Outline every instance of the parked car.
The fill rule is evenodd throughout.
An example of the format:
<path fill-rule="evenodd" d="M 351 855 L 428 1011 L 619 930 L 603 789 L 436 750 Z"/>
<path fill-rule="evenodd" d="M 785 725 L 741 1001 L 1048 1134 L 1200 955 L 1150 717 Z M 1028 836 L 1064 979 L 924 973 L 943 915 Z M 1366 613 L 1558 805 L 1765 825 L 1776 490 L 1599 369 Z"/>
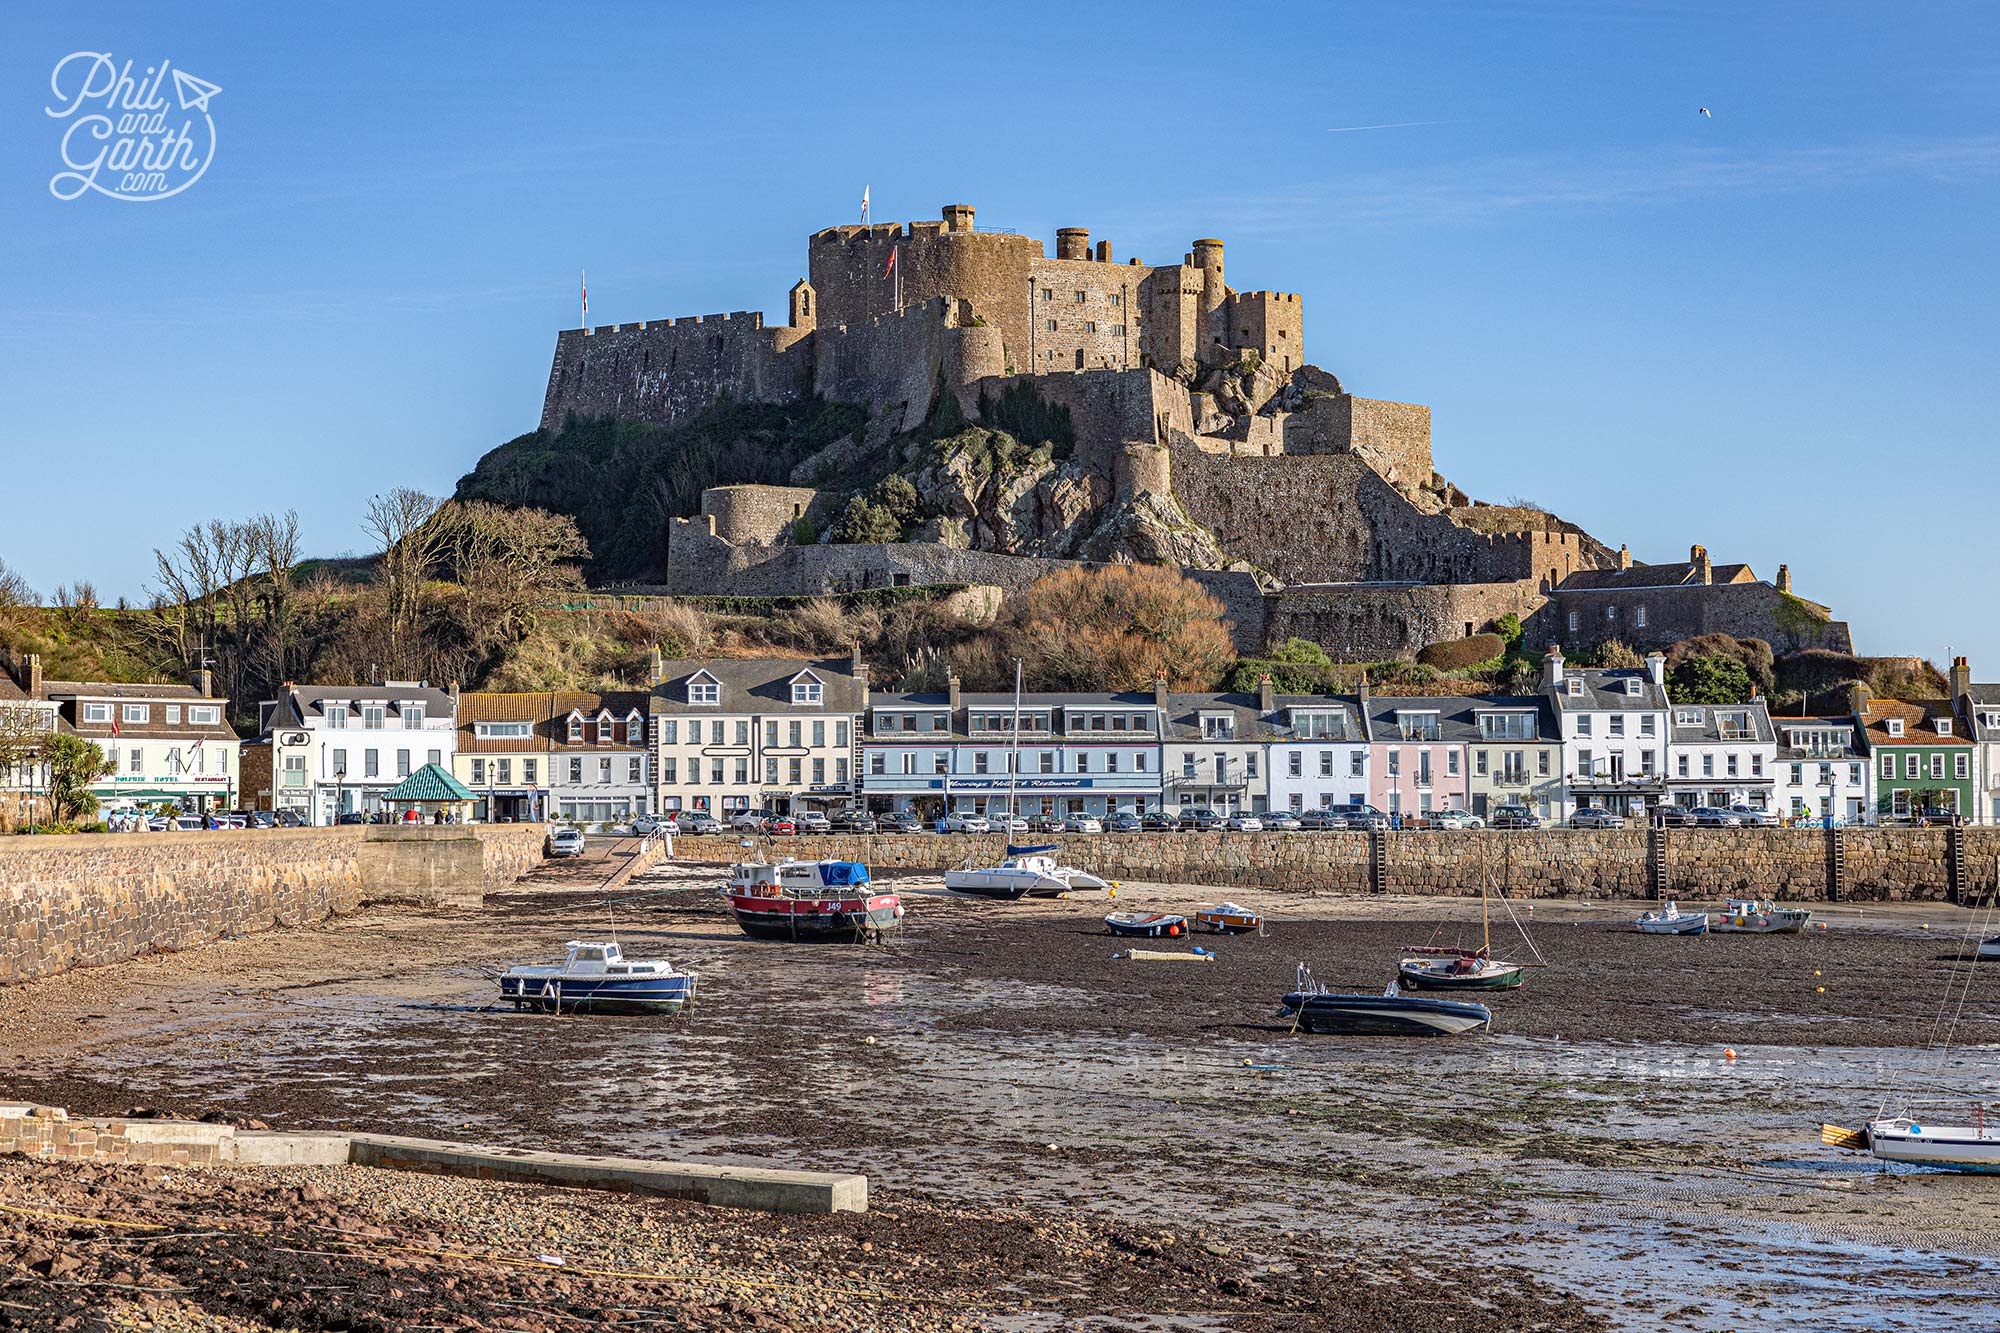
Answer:
<path fill-rule="evenodd" d="M 1651 812 L 1652 822 L 1659 827 L 1680 827 L 1691 826 L 1696 823 L 1692 808 L 1676 805 L 1661 805 Z"/>
<path fill-rule="evenodd" d="M 1008 816 L 1004 814 L 988 816 L 989 831 L 1001 832 L 1009 834 L 1025 834 L 1031 831 L 1031 825 L 1028 818 L 1020 815 Z"/>
<path fill-rule="evenodd" d="M 1231 831 L 1250 832 L 1262 832 L 1265 826 L 1261 818 L 1254 814 L 1239 812 L 1228 817 L 1225 822 L 1225 827 Z"/>
<path fill-rule="evenodd" d="M 802 833 L 824 834 L 831 831 L 832 825 L 826 815 L 819 811 L 807 810 L 794 816 L 793 821 L 798 831 Z"/>
<path fill-rule="evenodd" d="M 914 814 L 906 812 L 886 816 L 879 822 L 880 831 L 890 834 L 920 834 L 928 831 L 928 826 Z"/>
<path fill-rule="evenodd" d="M 1341 804 L 1324 808 L 1322 813 L 1331 820 L 1339 822 L 1329 826 L 1353 830 L 1363 830 L 1375 828 L 1386 828 L 1390 825 L 1388 815 L 1376 808 L 1366 804 Z"/>
<path fill-rule="evenodd" d="M 1730 813 L 1736 815 L 1741 826 L 1752 827 L 1768 826 L 1775 821 L 1768 813 L 1746 805 L 1733 805 L 1728 808 Z"/>
<path fill-rule="evenodd" d="M 1298 817 L 1301 829 L 1305 831 L 1327 831 L 1342 830 L 1346 828 L 1346 822 L 1344 817 L 1333 815 L 1329 810 L 1321 808 L 1302 812 Z"/>
<path fill-rule="evenodd" d="M 1164 811 L 1156 811 L 1145 814 L 1140 821 L 1147 832 L 1178 832 L 1182 826 L 1181 820 L 1172 812 Z"/>
<path fill-rule="evenodd" d="M 359 825 L 369 823 L 369 816 L 362 811 L 349 811 L 338 816 L 334 822 L 338 825 Z"/>
<path fill-rule="evenodd" d="M 839 832 L 860 833 L 873 833 L 878 831 L 879 824 L 875 817 L 862 810 L 847 809 L 836 813 L 830 821 L 832 829 Z"/>
<path fill-rule="evenodd" d="M 1115 833 L 1136 833 L 1144 830 L 1144 821 L 1138 816 L 1129 812 L 1122 812 L 1113 816 L 1107 821 L 1105 826 L 1108 831 Z"/>
<path fill-rule="evenodd" d="M 782 815 L 764 821 L 763 831 L 772 836 L 794 836 L 800 833 L 800 825 L 791 817 Z"/>
<path fill-rule="evenodd" d="M 729 827 L 753 832 L 762 830 L 767 822 L 762 812 L 745 810 L 730 818 L 728 822 Z"/>
<path fill-rule="evenodd" d="M 1731 810 L 1715 807 L 1695 807 L 1691 812 L 1694 825 L 1700 827 L 1737 827 L 1742 822 Z"/>
<path fill-rule="evenodd" d="M 1062 831 L 1074 834 L 1100 834 L 1104 832 L 1104 824 L 1100 818 L 1086 814 L 1077 814 L 1064 817 Z"/>
<path fill-rule="evenodd" d="M 940 822 L 940 831 L 946 833 L 984 834 L 992 832 L 992 826 L 986 818 L 976 815 L 959 814 L 947 816 Z"/>
<path fill-rule="evenodd" d="M 1430 817 L 1430 827 L 1448 830 L 1481 829 L 1485 827 L 1485 820 L 1468 812 L 1452 808 L 1434 811 Z"/>
<path fill-rule="evenodd" d="M 585 839 L 580 829 L 572 827 L 563 827 L 552 830 L 545 838 L 545 855 L 553 858 L 581 856 L 585 849 Z"/>
<path fill-rule="evenodd" d="M 1589 828 L 1612 829 L 1621 829 L 1625 827 L 1625 817 L 1602 807 L 1585 806 L 1580 808 L 1570 817 L 1569 824 L 1571 828 L 1580 829 Z"/>
<path fill-rule="evenodd" d="M 277 827 L 293 828 L 309 826 L 307 819 L 297 811 L 288 809 L 281 809 L 273 813 Z"/>
<path fill-rule="evenodd" d="M 1225 827 L 1227 817 L 1214 811 L 1202 808 L 1197 808 L 1190 810 L 1183 810 L 1182 816 L 1187 826 L 1197 832 L 1219 831 Z"/>
<path fill-rule="evenodd" d="M 1491 823 L 1494 829 L 1538 829 L 1542 827 L 1542 820 L 1526 805 L 1511 804 L 1498 807 L 1494 812 Z"/>
<path fill-rule="evenodd" d="M 692 814 L 685 814 L 676 821 L 682 832 L 693 835 L 706 835 L 726 833 L 726 827 L 721 821 L 706 813 L 697 812 Z"/>
<path fill-rule="evenodd" d="M 1300 831 L 1303 823 L 1299 817 L 1288 812 L 1280 812 L 1265 817 L 1265 827 L 1273 831 Z"/>

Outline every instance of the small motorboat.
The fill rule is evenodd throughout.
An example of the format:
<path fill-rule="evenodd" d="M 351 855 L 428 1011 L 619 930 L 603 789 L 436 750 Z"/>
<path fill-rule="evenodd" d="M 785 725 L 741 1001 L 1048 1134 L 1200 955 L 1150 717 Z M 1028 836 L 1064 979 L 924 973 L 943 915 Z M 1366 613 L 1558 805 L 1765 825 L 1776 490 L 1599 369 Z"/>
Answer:
<path fill-rule="evenodd" d="M 1261 930 L 1264 920 L 1261 914 L 1251 909 L 1229 902 L 1197 909 L 1194 921 L 1204 929 L 1227 934 L 1251 933 Z"/>
<path fill-rule="evenodd" d="M 567 942 L 564 963 L 554 966 L 525 965 L 513 967 L 499 977 L 501 999 L 516 1006 L 551 1012 L 575 1011 L 642 1013 L 678 1013 L 693 999 L 697 983 L 694 975 L 678 971 L 665 960 L 625 960 L 617 942 Z"/>
<path fill-rule="evenodd" d="M 1635 922 L 1635 928 L 1641 933 L 1660 935 L 1701 935 L 1709 930 L 1709 918 L 1705 912 L 1681 912 L 1676 902 L 1668 901 L 1659 909 L 1642 914 Z"/>
<path fill-rule="evenodd" d="M 1978 946 L 1976 955 L 1978 959 L 2000 961 L 2000 935 L 1983 940 Z"/>
<path fill-rule="evenodd" d="M 1145 938 L 1178 937 L 1188 934 L 1188 922 L 1183 915 L 1161 913 L 1115 912 L 1104 917 L 1105 925 L 1114 935 Z"/>
<path fill-rule="evenodd" d="M 1013 900 L 1026 896 L 1056 896 L 1077 890 L 1104 890 L 1112 887 L 1108 881 L 1080 869 L 1060 865 L 1050 853 L 1056 850 L 1055 844 L 1036 846 L 1007 846 L 1005 858 L 1000 865 L 991 867 L 970 867 L 947 871 L 944 878 L 946 888 L 957 892 Z"/>
<path fill-rule="evenodd" d="M 1399 978 L 1404 985 L 1431 990 L 1491 990 L 1520 988 L 1525 975 L 1525 965 L 1490 958 L 1484 951 L 1409 946 L 1410 956 L 1402 957 L 1399 966 Z"/>
<path fill-rule="evenodd" d="M 1877 1159 L 1971 1173 L 2000 1173 L 2000 1123 L 1990 1125 L 1984 1122 L 1984 1107 L 1976 1103 L 1971 1106 L 1970 1124 L 1941 1124 L 1900 1116 L 1875 1119 L 1857 1131 L 1831 1125 L 1822 1125 L 1822 1141 L 1832 1146 L 1871 1152 Z"/>
<path fill-rule="evenodd" d="M 1311 1033 L 1337 1035 L 1391 1035 L 1414 1036 L 1457 1035 L 1489 1026 L 1492 1011 L 1474 1002 L 1403 996 L 1393 981 L 1380 995 L 1335 993 L 1314 985 L 1308 967 L 1299 965 L 1296 989 L 1285 996 L 1279 1016 L 1292 1019 L 1298 1028 Z"/>
<path fill-rule="evenodd" d="M 1732 899 L 1725 902 L 1723 910 L 1710 919 L 1709 929 L 1718 933 L 1750 933 L 1757 934 L 1800 933 L 1810 919 L 1811 913 L 1806 909 L 1779 907 L 1773 900 L 1742 900 Z"/>
<path fill-rule="evenodd" d="M 902 924 L 904 909 L 897 893 L 873 893 L 866 865 L 832 859 L 813 862 L 787 860 L 774 865 L 761 862 L 744 862 L 733 867 L 729 883 L 723 888 L 740 929 L 753 938 L 802 942 L 879 942 Z"/>

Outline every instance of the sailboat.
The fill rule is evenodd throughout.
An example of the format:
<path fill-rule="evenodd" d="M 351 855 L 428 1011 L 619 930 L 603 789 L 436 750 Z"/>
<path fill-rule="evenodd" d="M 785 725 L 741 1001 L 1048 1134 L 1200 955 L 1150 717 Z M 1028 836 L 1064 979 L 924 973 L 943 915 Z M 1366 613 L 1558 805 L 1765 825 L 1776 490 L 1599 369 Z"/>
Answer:
<path fill-rule="evenodd" d="M 1971 1096 L 1919 1098 L 1902 1096 L 1893 1115 L 1886 1097 L 1874 1117 L 1857 1130 L 1830 1124 L 1821 1124 L 1821 1141 L 1830 1146 L 1870 1153 L 1879 1160 L 1971 1173 L 2000 1174 L 2000 1113 L 1993 1122 L 1986 1119 L 1989 1111 L 2000 1112 Z M 1957 1022 L 1978 971 L 1983 946 L 1969 950 L 1965 947 L 1991 928 L 1997 897 L 1975 931 L 1970 921 L 1958 955 L 1948 976 L 1927 1049 L 1935 1051 L 1941 1065 L 1951 1050 Z M 1965 970 L 1962 983 L 1957 972 L 1962 964 Z"/>
<path fill-rule="evenodd" d="M 1508 905 L 1507 911 L 1538 960 L 1534 963 L 1516 963 L 1492 958 L 1488 882 L 1482 844 L 1481 861 L 1481 903 L 1482 945 L 1477 951 L 1460 947 L 1407 946 L 1399 965 L 1399 977 L 1403 985 L 1422 990 L 1494 990 L 1519 988 L 1523 983 L 1526 967 L 1547 965 Z"/>
<path fill-rule="evenodd" d="M 1060 896 L 1075 890 L 1104 890 L 1112 887 L 1107 881 L 1086 871 L 1059 864 L 1051 853 L 1057 850 L 1056 845 L 1015 846 L 1009 841 L 1001 865 L 982 867 L 965 866 L 945 872 L 945 887 L 956 892 L 1014 900 L 1027 896 Z M 1021 660 L 1017 658 L 1007 810 L 1002 826 L 1011 830 L 1018 815 L 1017 789 L 1023 669 Z"/>

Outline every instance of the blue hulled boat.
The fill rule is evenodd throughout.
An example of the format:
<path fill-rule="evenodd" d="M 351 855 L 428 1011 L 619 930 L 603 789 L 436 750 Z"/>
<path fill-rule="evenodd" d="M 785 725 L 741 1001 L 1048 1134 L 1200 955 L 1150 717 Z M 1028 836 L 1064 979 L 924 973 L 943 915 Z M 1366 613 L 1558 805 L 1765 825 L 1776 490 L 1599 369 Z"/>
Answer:
<path fill-rule="evenodd" d="M 679 971 L 663 960 L 625 960 L 617 942 L 568 942 L 564 963 L 553 966 L 522 965 L 510 969 L 499 978 L 502 1000 L 520 1008 L 531 1008 L 549 1012 L 578 1011 L 640 1013 L 678 1013 L 694 998 L 696 977 Z"/>
<path fill-rule="evenodd" d="M 1466 1001 L 1435 999 L 1402 995 L 1394 982 L 1381 994 L 1334 993 L 1312 984 L 1309 968 L 1299 966 L 1297 989 L 1285 996 L 1279 1017 L 1292 1018 L 1299 1029 L 1316 1034 L 1349 1035 L 1399 1035 L 1412 1036 L 1455 1035 L 1487 1027 L 1492 1013 L 1486 1006 Z"/>

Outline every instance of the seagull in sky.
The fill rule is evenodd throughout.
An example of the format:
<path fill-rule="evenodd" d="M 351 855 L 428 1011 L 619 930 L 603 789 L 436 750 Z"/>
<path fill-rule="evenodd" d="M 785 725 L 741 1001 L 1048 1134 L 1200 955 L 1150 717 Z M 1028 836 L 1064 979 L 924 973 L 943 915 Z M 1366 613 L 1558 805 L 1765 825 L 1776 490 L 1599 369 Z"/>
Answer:
<path fill-rule="evenodd" d="M 1712 114 L 1709 108 L 1705 107 L 1698 107 L 1698 114 L 1703 117 L 1712 118 Z"/>

